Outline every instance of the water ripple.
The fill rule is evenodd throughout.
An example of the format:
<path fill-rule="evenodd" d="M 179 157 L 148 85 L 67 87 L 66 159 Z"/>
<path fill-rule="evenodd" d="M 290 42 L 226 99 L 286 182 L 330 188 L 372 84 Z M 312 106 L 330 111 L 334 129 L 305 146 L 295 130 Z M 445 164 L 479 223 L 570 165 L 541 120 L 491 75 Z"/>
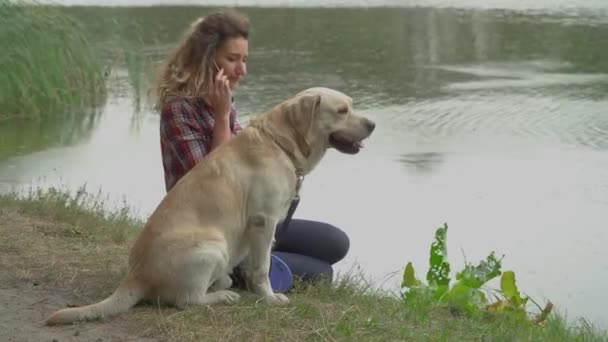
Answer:
<path fill-rule="evenodd" d="M 495 137 L 504 137 L 540 140 L 547 143 L 557 143 L 588 147 L 594 149 L 608 149 L 608 116 L 605 110 L 606 102 L 585 99 L 559 98 L 537 94 L 533 97 L 519 94 L 495 94 L 487 97 L 475 95 L 471 96 L 463 95 L 410 103 L 390 120 L 402 130 L 412 132 L 425 139 L 439 140 L 445 138 L 470 138 L 478 135 L 484 139 Z"/>

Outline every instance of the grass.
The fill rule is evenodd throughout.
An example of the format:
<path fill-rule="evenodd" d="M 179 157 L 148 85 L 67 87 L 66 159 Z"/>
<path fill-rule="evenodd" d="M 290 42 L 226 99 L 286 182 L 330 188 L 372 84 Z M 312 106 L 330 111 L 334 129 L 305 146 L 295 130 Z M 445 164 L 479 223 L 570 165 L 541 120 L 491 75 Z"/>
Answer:
<path fill-rule="evenodd" d="M 0 43 L 3 47 L 3 52 L 0 56 L 0 120 L 16 118 L 39 118 L 60 113 L 70 113 L 72 109 L 96 103 L 105 97 L 105 90 L 103 70 L 90 41 L 84 33 L 82 24 L 56 7 L 27 4 L 20 1 L 0 0 Z"/>
<path fill-rule="evenodd" d="M 520 317 L 488 312 L 473 315 L 456 307 L 423 300 L 406 304 L 400 295 L 374 289 L 362 273 L 341 274 L 333 284 L 322 283 L 312 286 L 299 285 L 290 295 L 291 303 L 283 307 L 271 307 L 258 302 L 255 296 L 244 292 L 241 303 L 231 306 L 193 307 L 183 311 L 168 307 L 159 307 L 150 303 L 138 306 L 126 314 L 110 319 L 126 321 L 139 335 L 153 337 L 165 341 L 302 341 L 392 341 L 396 340 L 429 341 L 607 341 L 608 335 L 581 320 L 575 324 L 568 324 L 559 314 L 552 313 L 543 325 L 535 325 Z M 0 274 L 3 283 L 35 282 L 60 294 L 76 305 L 98 301 L 112 292 L 126 270 L 125 265 L 129 247 L 143 222 L 130 216 L 130 210 L 126 204 L 121 208 L 107 211 L 104 197 L 99 193 L 93 197 L 82 188 L 73 193 L 65 189 L 35 190 L 19 195 L 15 193 L 0 195 L 0 267 Z M 93 322 L 88 324 L 108 324 L 103 322 Z"/>

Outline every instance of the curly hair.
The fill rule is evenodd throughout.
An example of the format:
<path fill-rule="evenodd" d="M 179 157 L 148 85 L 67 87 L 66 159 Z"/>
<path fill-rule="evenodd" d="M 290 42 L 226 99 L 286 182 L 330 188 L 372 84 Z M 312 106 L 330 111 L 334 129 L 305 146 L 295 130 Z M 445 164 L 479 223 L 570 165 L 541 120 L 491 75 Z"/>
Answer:
<path fill-rule="evenodd" d="M 239 37 L 249 39 L 249 20 L 245 15 L 233 10 L 215 12 L 199 18 L 192 22 L 182 35 L 181 41 L 170 53 L 166 61 L 160 66 L 157 83 L 154 90 L 157 98 L 156 104 L 157 108 L 162 107 L 171 96 L 178 96 L 197 97 L 204 96 L 213 77 L 214 69 L 214 59 L 217 49 L 228 39 Z"/>

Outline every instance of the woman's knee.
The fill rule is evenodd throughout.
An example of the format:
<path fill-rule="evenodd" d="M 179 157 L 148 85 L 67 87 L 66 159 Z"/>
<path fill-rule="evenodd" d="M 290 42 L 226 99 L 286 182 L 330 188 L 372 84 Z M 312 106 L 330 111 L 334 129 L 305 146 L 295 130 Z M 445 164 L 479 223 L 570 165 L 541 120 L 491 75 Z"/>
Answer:
<path fill-rule="evenodd" d="M 350 247 L 350 242 L 346 233 L 337 227 L 328 223 L 316 221 L 300 219 L 293 219 L 290 224 L 288 229 L 278 236 L 276 242 L 276 250 L 280 251 L 296 253 L 307 255 L 324 261 L 330 264 L 334 264 L 345 257 Z"/>
<path fill-rule="evenodd" d="M 321 241 L 323 241 L 322 245 L 326 247 L 325 255 L 323 259 L 330 264 L 334 264 L 344 258 L 348 253 L 350 246 L 350 241 L 348 235 L 341 229 L 329 223 L 314 221 L 307 221 L 303 220 L 310 229 L 315 231 L 314 234 L 316 235 L 317 245 Z"/>
<path fill-rule="evenodd" d="M 350 241 L 348 235 L 342 230 L 337 227 L 330 224 L 326 224 L 328 232 L 326 237 L 330 240 L 333 247 L 330 260 L 326 260 L 330 263 L 333 264 L 343 259 L 347 254 L 349 250 L 350 246 Z"/>

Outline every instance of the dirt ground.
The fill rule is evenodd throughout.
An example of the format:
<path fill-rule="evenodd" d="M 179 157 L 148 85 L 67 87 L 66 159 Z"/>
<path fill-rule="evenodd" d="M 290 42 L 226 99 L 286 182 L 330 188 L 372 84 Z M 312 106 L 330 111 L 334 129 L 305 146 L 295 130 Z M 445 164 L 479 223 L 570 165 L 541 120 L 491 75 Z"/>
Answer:
<path fill-rule="evenodd" d="M 95 342 L 116 341 L 157 341 L 150 329 L 144 327 L 130 314 L 108 320 L 57 327 L 48 327 L 44 325 L 44 319 L 54 311 L 72 304 L 80 305 L 99 300 L 113 290 L 111 283 L 120 277 L 121 265 L 124 261 L 124 248 L 118 247 L 103 250 L 82 242 L 78 236 L 69 236 L 74 229 L 58 223 L 48 222 L 44 219 L 27 214 L 13 208 L 0 208 L 0 341 L 49 341 L 91 341 Z M 105 282 L 100 281 L 99 274 L 100 268 L 95 265 L 101 265 L 104 273 Z"/>
<path fill-rule="evenodd" d="M 66 300 L 63 296 L 55 294 L 52 290 L 26 284 L 0 289 L 0 341 L 55 341 L 59 342 L 66 341 L 93 341 L 97 342 L 110 341 L 157 341 L 152 338 L 140 337 L 134 332 L 138 328 L 130 326 L 131 322 L 119 320 L 113 320 L 106 322 L 98 322 L 58 327 L 44 327 L 44 320 L 46 316 L 58 308 L 65 306 Z"/>

